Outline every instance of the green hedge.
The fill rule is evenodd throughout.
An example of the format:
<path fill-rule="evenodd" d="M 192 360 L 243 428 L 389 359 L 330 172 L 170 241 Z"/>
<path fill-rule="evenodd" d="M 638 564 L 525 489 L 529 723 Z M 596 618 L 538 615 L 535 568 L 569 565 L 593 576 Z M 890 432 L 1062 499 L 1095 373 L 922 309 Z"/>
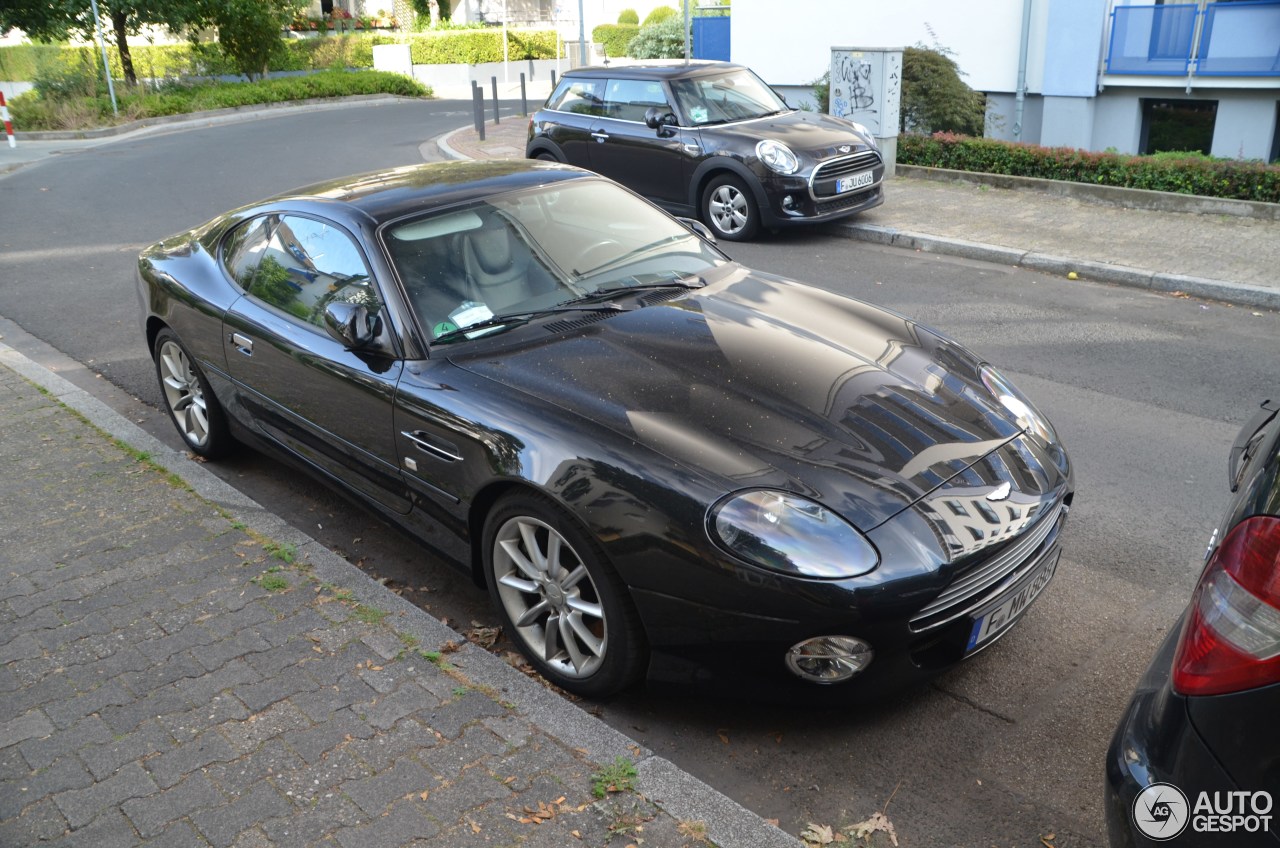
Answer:
<path fill-rule="evenodd" d="M 627 47 L 639 32 L 640 26 L 633 24 L 623 24 L 606 24 L 595 27 L 592 31 L 592 41 L 603 45 L 606 57 L 627 57 Z"/>
<path fill-rule="evenodd" d="M 1275 203 L 1280 202 L 1280 165 L 1268 165 L 1260 161 L 1228 160 L 1189 155 L 1179 158 L 1164 154 L 1153 157 L 1090 152 L 1069 148 L 1051 148 L 943 133 L 930 136 L 911 134 L 899 136 L 897 161 L 902 164 L 1058 180 L 1225 198 Z"/>
<path fill-rule="evenodd" d="M 342 68 L 373 68 L 373 45 L 397 43 L 409 43 L 414 63 L 431 64 L 499 62 L 503 60 L 502 32 L 499 28 L 452 30 L 400 36 L 382 34 L 329 36 L 307 39 L 285 39 L 282 57 L 271 67 L 271 71 L 309 71 Z M 141 78 L 164 78 L 237 74 L 235 67 L 222 54 L 216 42 L 194 44 L 151 45 L 129 44 L 135 73 Z M 50 66 L 72 67 L 81 64 L 86 56 L 100 67 L 101 58 L 97 48 L 21 45 L 0 48 L 0 80 L 32 80 Z M 517 60 L 556 58 L 557 38 L 552 30 L 508 30 L 508 59 Z M 113 77 L 122 78 L 117 48 L 107 47 Z"/>
<path fill-rule="evenodd" d="M 120 117 L 115 117 L 108 97 L 45 100 L 36 92 L 29 92 L 13 99 L 10 104 L 14 126 L 20 130 L 49 130 L 82 129 L 126 121 L 226 108 L 318 98 L 383 93 L 414 97 L 429 96 L 430 90 L 401 74 L 366 71 L 329 71 L 303 76 L 284 77 L 250 83 L 207 83 L 191 85 L 169 85 L 158 93 L 141 88 L 119 92 Z"/>

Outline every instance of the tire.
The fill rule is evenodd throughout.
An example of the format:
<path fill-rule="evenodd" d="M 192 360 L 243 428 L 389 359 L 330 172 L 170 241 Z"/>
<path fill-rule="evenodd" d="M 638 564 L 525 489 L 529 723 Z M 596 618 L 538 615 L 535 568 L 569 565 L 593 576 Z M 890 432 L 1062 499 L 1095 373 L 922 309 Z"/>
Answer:
<path fill-rule="evenodd" d="M 548 680 L 571 693 L 593 698 L 610 696 L 635 683 L 646 668 L 647 648 L 639 618 L 624 584 L 607 561 L 598 544 L 554 503 L 539 495 L 520 493 L 502 499 L 486 519 L 483 538 L 484 569 L 487 583 L 505 630 L 536 669 Z"/>
<path fill-rule="evenodd" d="M 539 161 L 545 161 L 558 163 L 561 161 L 554 155 L 545 151 L 540 151 L 533 156 L 532 158 Z"/>
<path fill-rule="evenodd" d="M 701 206 L 702 219 L 719 240 L 742 241 L 752 239 L 759 230 L 760 214 L 753 194 L 741 178 L 732 174 L 723 174 L 712 179 L 703 192 Z"/>
<path fill-rule="evenodd" d="M 226 417 L 207 380 L 191 355 L 172 330 L 165 328 L 158 333 L 153 351 L 157 375 L 165 405 L 176 428 L 189 449 L 200 456 L 211 459 L 226 455 L 234 445 L 227 427 Z"/>

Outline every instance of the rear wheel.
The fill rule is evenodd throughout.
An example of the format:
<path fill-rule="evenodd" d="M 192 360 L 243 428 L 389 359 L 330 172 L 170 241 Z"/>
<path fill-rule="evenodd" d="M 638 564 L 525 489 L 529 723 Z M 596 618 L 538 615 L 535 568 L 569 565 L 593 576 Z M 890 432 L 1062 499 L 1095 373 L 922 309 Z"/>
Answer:
<path fill-rule="evenodd" d="M 206 379 L 191 355 L 172 330 L 165 328 L 156 337 L 154 351 L 157 374 L 165 404 L 179 433 L 191 451 L 206 458 L 215 458 L 226 454 L 232 445 L 224 414 Z"/>
<path fill-rule="evenodd" d="M 752 193 L 742 179 L 732 174 L 723 174 L 712 179 L 703 192 L 701 210 L 703 219 L 717 237 L 732 241 L 748 240 L 756 234 L 759 228 L 760 213 Z"/>
<path fill-rule="evenodd" d="M 520 649 L 545 678 L 568 691 L 588 697 L 605 697 L 636 683 L 645 667 L 646 645 L 638 617 L 625 586 L 594 541 L 577 523 L 546 498 L 522 492 L 500 501 L 486 521 L 484 535 L 485 572 L 488 585 L 506 630 Z"/>

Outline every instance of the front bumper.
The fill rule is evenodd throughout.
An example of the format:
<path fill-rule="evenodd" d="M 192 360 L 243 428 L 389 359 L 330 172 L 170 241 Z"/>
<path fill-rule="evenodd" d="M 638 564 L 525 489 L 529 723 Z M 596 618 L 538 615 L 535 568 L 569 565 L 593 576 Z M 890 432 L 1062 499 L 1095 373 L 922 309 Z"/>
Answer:
<path fill-rule="evenodd" d="M 840 219 L 881 205 L 884 201 L 884 165 L 874 167 L 874 182 L 867 188 L 841 195 L 815 195 L 807 176 L 784 176 L 771 173 L 765 175 L 761 180 L 766 202 L 761 205 L 762 217 L 767 226 L 776 227 L 792 225 L 820 223 Z"/>

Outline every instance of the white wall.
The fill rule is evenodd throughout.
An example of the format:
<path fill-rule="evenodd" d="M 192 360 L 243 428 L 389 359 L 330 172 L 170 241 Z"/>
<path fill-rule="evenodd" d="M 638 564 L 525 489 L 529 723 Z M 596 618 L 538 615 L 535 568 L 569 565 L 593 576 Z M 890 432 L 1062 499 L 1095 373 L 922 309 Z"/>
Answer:
<path fill-rule="evenodd" d="M 963 3 L 952 0 L 895 0 L 892 4 L 870 0 L 792 0 L 786 4 L 772 0 L 733 0 L 732 61 L 750 66 L 768 82 L 777 85 L 806 85 L 827 71 L 831 46 L 871 47 L 941 46 L 952 51 L 968 85 L 980 91 L 1014 91 L 1016 87 L 1023 0 L 973 0 Z M 1035 45 L 1043 43 L 1044 14 L 1033 14 L 1031 69 L 1038 65 Z"/>

